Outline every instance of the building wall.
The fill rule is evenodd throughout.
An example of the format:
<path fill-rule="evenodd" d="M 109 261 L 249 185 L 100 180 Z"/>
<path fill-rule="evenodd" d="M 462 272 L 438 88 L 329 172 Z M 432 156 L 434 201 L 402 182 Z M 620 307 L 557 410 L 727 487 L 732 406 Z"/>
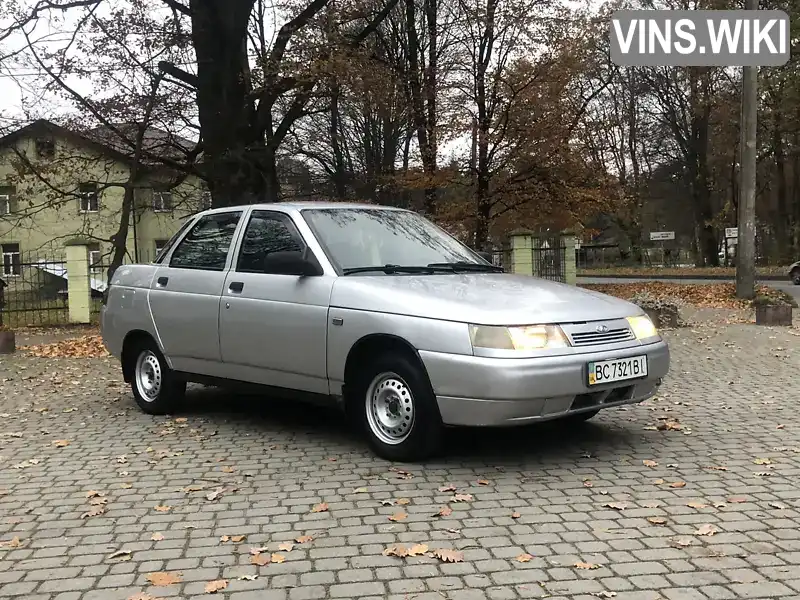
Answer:
<path fill-rule="evenodd" d="M 12 215 L 0 216 L 0 244 L 19 244 L 23 256 L 63 259 L 65 242 L 78 238 L 99 244 L 103 264 L 110 262 L 111 244 L 107 241 L 118 230 L 124 196 L 123 184 L 129 179 L 129 168 L 124 162 L 105 156 L 93 148 L 84 147 L 64 139 L 54 138 L 54 154 L 51 159 L 38 156 L 36 138 L 30 137 L 18 140 L 13 147 L 0 148 L 0 188 L 11 185 L 16 188 L 16 209 Z M 171 190 L 173 210 L 166 212 L 153 212 L 151 186 L 166 188 L 169 184 L 167 177 L 152 178 L 137 183 L 135 221 L 129 227 L 127 246 L 130 256 L 127 262 L 133 261 L 134 248 L 140 249 L 140 260 L 151 260 L 155 254 L 156 241 L 170 238 L 186 217 L 202 208 L 202 187 L 197 179 L 188 179 Z M 99 186 L 99 204 L 97 212 L 81 212 L 79 194 L 82 184 L 97 182 Z M 27 167 L 23 155 L 35 166 L 33 170 Z"/>

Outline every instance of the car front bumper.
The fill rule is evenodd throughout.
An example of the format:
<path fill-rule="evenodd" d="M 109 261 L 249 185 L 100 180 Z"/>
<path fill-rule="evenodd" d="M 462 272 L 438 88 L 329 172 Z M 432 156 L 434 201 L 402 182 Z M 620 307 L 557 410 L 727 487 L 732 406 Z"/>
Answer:
<path fill-rule="evenodd" d="M 654 395 L 663 377 L 669 372 L 670 356 L 668 345 L 663 340 L 655 343 L 621 349 L 600 351 L 563 356 L 519 359 L 490 358 L 419 351 L 428 372 L 443 420 L 446 425 L 469 426 L 497 426 L 522 425 L 605 408 L 640 402 Z M 644 378 L 614 382 L 608 384 L 589 387 L 587 381 L 587 363 L 643 355 L 647 355 L 648 375 Z"/>

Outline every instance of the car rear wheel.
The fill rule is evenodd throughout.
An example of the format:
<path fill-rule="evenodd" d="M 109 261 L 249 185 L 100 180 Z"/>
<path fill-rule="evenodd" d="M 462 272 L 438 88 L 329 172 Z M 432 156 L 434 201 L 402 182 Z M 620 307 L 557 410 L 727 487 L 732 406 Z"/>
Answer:
<path fill-rule="evenodd" d="M 403 356 L 393 355 L 380 356 L 369 363 L 359 376 L 354 392 L 353 408 L 370 445 L 374 452 L 383 458 L 396 461 L 417 461 L 429 458 L 436 454 L 441 447 L 443 428 L 435 397 L 426 373 L 412 361 Z"/>
<path fill-rule="evenodd" d="M 131 386 L 135 400 L 142 411 L 149 414 L 158 415 L 168 414 L 174 410 L 185 394 L 186 383 L 178 379 L 168 365 L 163 355 L 152 340 L 143 340 L 133 350 L 130 354 L 130 358 L 133 362 Z"/>
<path fill-rule="evenodd" d="M 792 282 L 796 285 L 800 285 L 800 267 L 797 267 L 791 271 L 790 275 Z"/>

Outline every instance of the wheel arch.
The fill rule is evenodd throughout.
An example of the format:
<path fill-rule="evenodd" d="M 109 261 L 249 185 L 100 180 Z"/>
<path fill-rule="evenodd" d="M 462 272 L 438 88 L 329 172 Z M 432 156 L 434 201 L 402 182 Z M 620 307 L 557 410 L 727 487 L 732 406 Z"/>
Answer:
<path fill-rule="evenodd" d="M 158 346 L 157 342 L 151 333 L 143 330 L 133 330 L 127 333 L 123 341 L 122 350 L 120 358 L 125 383 L 130 383 L 133 377 L 134 366 L 131 355 L 137 345 L 146 340 L 151 341 Z"/>
<path fill-rule="evenodd" d="M 350 349 L 345 361 L 343 395 L 347 399 L 359 367 L 372 358 L 381 354 L 395 352 L 407 358 L 421 370 L 430 386 L 430 379 L 427 369 L 417 349 L 405 338 L 391 334 L 378 333 L 364 336 L 356 341 Z"/>

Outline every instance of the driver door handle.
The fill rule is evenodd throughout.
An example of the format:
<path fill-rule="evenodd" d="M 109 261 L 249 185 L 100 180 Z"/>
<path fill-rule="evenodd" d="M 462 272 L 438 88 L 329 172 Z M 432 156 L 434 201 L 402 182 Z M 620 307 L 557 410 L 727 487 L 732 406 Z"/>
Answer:
<path fill-rule="evenodd" d="M 229 291 L 232 293 L 241 293 L 245 284 L 242 282 L 231 282 L 229 285 Z"/>
<path fill-rule="evenodd" d="M 167 277 L 162 276 L 157 279 L 157 286 L 160 287 L 166 287 L 169 278 Z"/>

